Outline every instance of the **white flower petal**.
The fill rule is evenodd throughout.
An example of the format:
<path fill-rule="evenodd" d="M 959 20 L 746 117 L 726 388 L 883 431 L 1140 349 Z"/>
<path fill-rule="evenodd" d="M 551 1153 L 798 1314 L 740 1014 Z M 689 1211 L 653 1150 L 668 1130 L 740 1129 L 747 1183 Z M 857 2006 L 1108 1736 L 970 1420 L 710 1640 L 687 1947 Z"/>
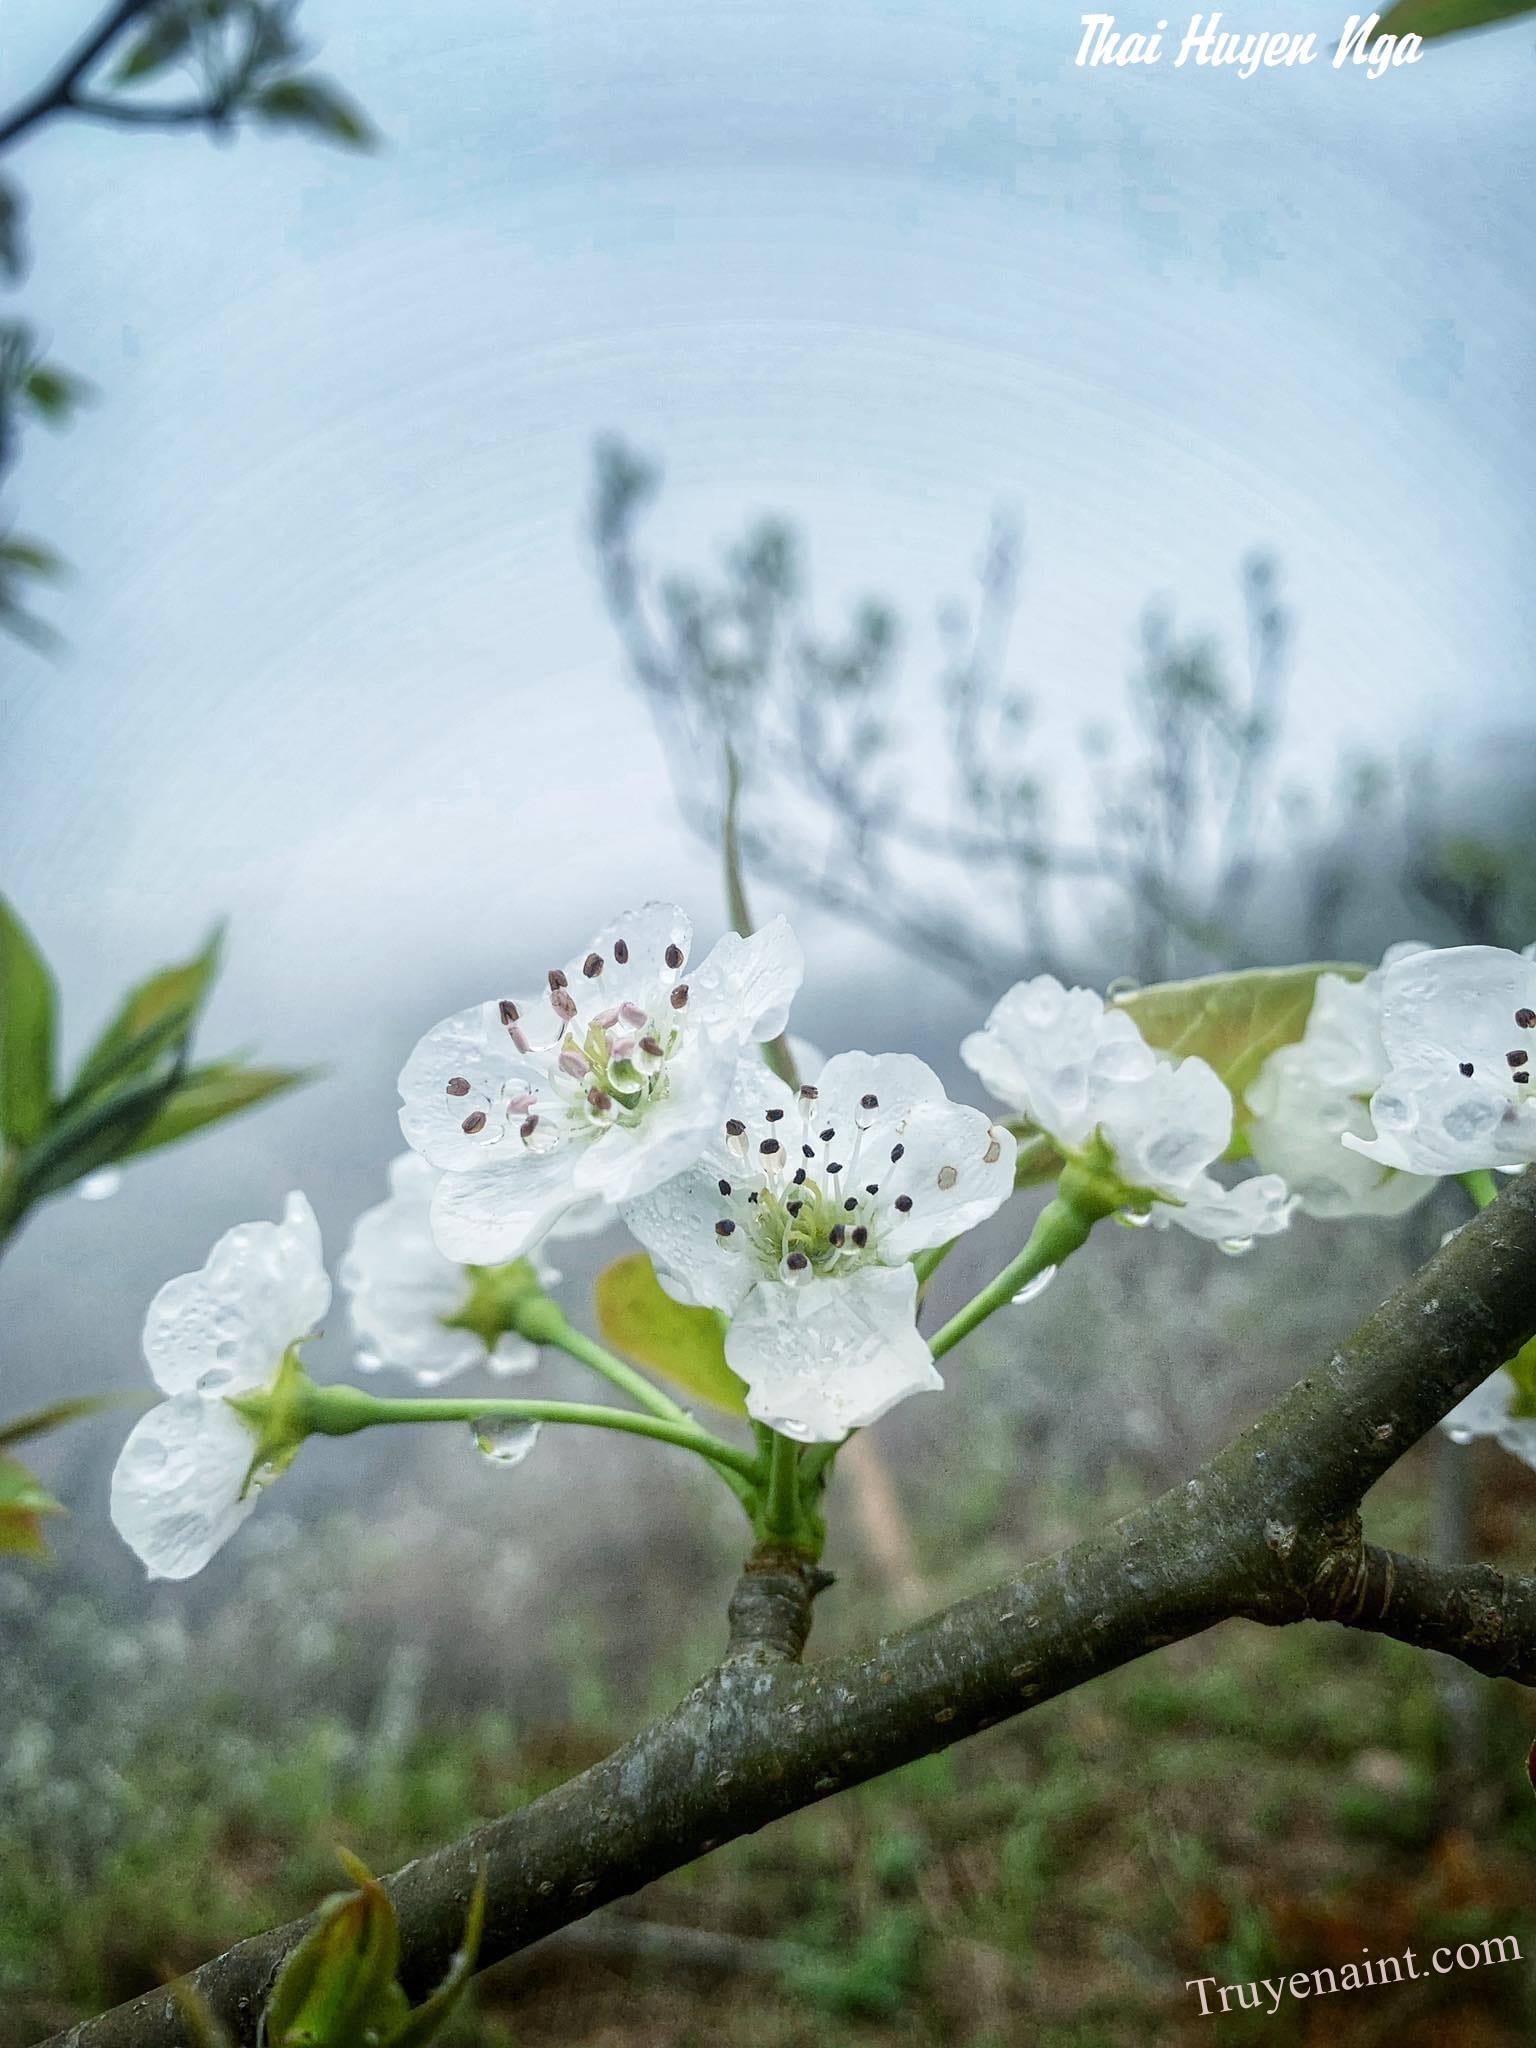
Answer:
<path fill-rule="evenodd" d="M 119 1533 L 139 1557 L 152 1578 L 185 1579 L 201 1570 L 256 1506 L 255 1484 L 241 1497 L 256 1448 L 256 1436 L 223 1400 L 185 1393 L 155 1407 L 137 1423 L 120 1454 L 111 1480 L 111 1517 Z"/>
<path fill-rule="evenodd" d="M 778 1036 L 786 1027 L 791 1005 L 804 977 L 803 950 L 785 918 L 779 916 L 746 939 L 734 932 L 724 935 L 690 978 L 690 1004 L 697 1005 L 706 1030 L 722 1031 L 738 1043 L 750 1038 L 765 1042 Z"/>
<path fill-rule="evenodd" d="M 749 1387 L 748 1411 L 754 1418 L 800 1441 L 838 1441 L 851 1430 L 869 1425 L 911 1393 L 942 1389 L 943 1382 L 916 1327 L 916 1277 L 912 1268 L 870 1266 L 849 1275 L 792 1286 L 766 1280 L 754 1288 L 733 1321 L 726 1340 L 726 1359 Z"/>
<path fill-rule="evenodd" d="M 1286 1184 L 1277 1174 L 1258 1175 L 1226 1188 L 1211 1175 L 1201 1175 L 1184 1191 L 1178 1206 L 1156 1201 L 1149 1212 L 1154 1223 L 1162 1227 L 1174 1225 L 1203 1240 L 1243 1247 L 1255 1237 L 1275 1234 L 1287 1226 L 1295 1202 Z"/>
<path fill-rule="evenodd" d="M 1016 1146 L 1012 1133 L 991 1124 L 981 1111 L 944 1101 L 919 1103 L 899 1125 L 900 1160 L 892 1159 L 893 1145 L 871 1167 L 869 1180 L 879 1186 L 874 1237 L 878 1258 L 891 1265 L 961 1235 L 995 1213 L 1013 1192 Z"/>
<path fill-rule="evenodd" d="M 1209 1165 L 1223 1153 L 1231 1137 L 1233 1106 L 1227 1087 L 1204 1060 L 1192 1056 L 1175 1065 L 1161 1061 L 1135 1082 L 1106 1089 L 1098 1121 L 1114 1152 L 1120 1177 L 1128 1184 L 1178 1196 L 1193 1185 Z"/>
<path fill-rule="evenodd" d="M 201 1271 L 168 1281 L 149 1304 L 143 1336 L 144 1356 L 162 1391 L 174 1395 L 199 1387 L 229 1395 L 269 1382 L 290 1344 L 311 1334 L 329 1307 L 332 1289 L 324 1267 L 319 1228 L 307 1199 L 298 1192 L 289 1195 L 282 1223 L 255 1222 L 236 1226 L 218 1239 Z"/>
<path fill-rule="evenodd" d="M 913 1055 L 897 1053 L 872 1054 L 849 1050 L 827 1060 L 816 1080 L 818 1112 L 829 1123 L 855 1126 L 872 1122 L 873 1112 L 864 1106 L 864 1098 L 873 1096 L 882 1117 L 901 1116 L 920 1103 L 942 1103 L 947 1100 L 941 1079 L 925 1062 Z"/>
<path fill-rule="evenodd" d="M 505 1107 L 508 1100 L 541 1087 L 544 1072 L 537 1060 L 519 1053 L 501 1019 L 499 1003 L 487 1001 L 443 1019 L 418 1041 L 399 1077 L 401 1131 L 409 1145 L 436 1168 L 455 1170 L 480 1167 L 488 1154 L 522 1150 Z M 551 1036 L 553 1016 L 545 1010 L 538 1017 L 538 1029 Z M 525 1014 L 533 1014 L 532 1001 L 516 1006 Z M 482 1119 L 478 1129 L 464 1129 L 478 1117 Z"/>
<path fill-rule="evenodd" d="M 440 1253 L 457 1264 L 497 1265 L 527 1254 L 572 1207 L 571 1163 L 568 1151 L 564 1148 L 545 1154 L 520 1149 L 516 1163 L 490 1162 L 476 1170 L 446 1173 L 438 1183 L 432 1202 L 432 1233 Z"/>
<path fill-rule="evenodd" d="M 1439 1425 L 1455 1441 L 1464 1443 L 1474 1438 L 1493 1436 L 1505 1450 L 1536 1469 L 1536 1418 L 1517 1418 L 1510 1413 L 1519 1393 L 1515 1381 L 1502 1367 L 1465 1398 Z"/>
<path fill-rule="evenodd" d="M 572 989 L 582 995 L 586 961 L 594 954 L 603 964 L 596 985 L 606 1003 L 634 1000 L 649 1008 L 658 992 L 689 976 L 688 963 L 694 931 L 688 915 L 676 904 L 654 901 L 619 915 L 594 936 L 590 946 L 566 964 L 565 974 Z M 666 960 L 669 947 L 680 956 L 681 965 L 673 969 Z M 627 960 L 618 959 L 619 950 L 627 953 Z"/>
<path fill-rule="evenodd" d="M 1030 1119 L 1067 1151 L 1078 1149 L 1090 1138 L 1100 1118 L 1106 1092 L 1118 1084 L 1141 1080 L 1155 1069 L 1158 1059 L 1127 1012 L 1107 1006 L 1096 992 L 1082 988 L 1066 989 L 1051 975 L 1016 984 L 995 1005 L 983 1030 L 967 1036 L 960 1055 L 995 1096 Z"/>

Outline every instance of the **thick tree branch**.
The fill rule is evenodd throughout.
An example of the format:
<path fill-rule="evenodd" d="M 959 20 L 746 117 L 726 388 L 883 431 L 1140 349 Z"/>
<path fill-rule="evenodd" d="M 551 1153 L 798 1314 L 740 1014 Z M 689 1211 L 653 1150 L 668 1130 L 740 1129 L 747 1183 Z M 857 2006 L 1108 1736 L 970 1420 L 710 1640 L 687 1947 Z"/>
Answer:
<path fill-rule="evenodd" d="M 1376 1478 L 1536 1330 L 1536 1172 L 1528 1172 L 1450 1242 L 1343 1347 L 1186 1483 L 1092 1538 L 861 1653 L 805 1667 L 793 1660 L 815 1587 L 760 1559 L 733 1601 L 733 1656 L 662 1719 L 608 1759 L 520 1811 L 408 1866 L 389 1881 L 403 1930 L 405 1984 L 419 1992 L 438 1979 L 459 1939 L 476 1874 L 487 1874 L 490 1901 L 481 1958 L 489 1964 L 743 1833 L 1064 1693 L 1157 1647 L 1239 1616 L 1275 1625 L 1324 1617 L 1457 1655 L 1478 1670 L 1536 1683 L 1536 1585 L 1481 1568 L 1453 1573 L 1364 1544 L 1358 1505 Z M 195 1983 L 242 2048 L 250 2048 L 273 1976 L 304 1922 L 250 1939 L 197 1972 Z M 176 2005 L 157 1992 L 57 2036 L 43 2048 L 190 2048 Z"/>

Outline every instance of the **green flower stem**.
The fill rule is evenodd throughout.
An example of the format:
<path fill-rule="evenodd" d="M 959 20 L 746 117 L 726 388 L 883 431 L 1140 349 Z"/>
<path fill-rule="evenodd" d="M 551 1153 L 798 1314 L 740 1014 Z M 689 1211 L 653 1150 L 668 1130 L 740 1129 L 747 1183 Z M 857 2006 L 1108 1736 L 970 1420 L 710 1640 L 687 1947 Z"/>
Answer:
<path fill-rule="evenodd" d="M 696 1428 L 689 1412 L 635 1369 L 570 1324 L 556 1303 L 540 1296 L 519 1319 L 519 1333 L 534 1342 L 562 1350 L 606 1379 L 655 1417 Z"/>
<path fill-rule="evenodd" d="M 975 1297 L 932 1337 L 929 1348 L 935 1359 L 944 1355 L 992 1314 L 1009 1303 L 1031 1281 L 1059 1265 L 1086 1242 L 1094 1223 L 1112 1210 L 1107 1197 L 1096 1194 L 1091 1187 L 1070 1188 L 1064 1174 L 1061 1192 L 1042 1211 L 1022 1251 Z"/>
<path fill-rule="evenodd" d="M 795 1441 L 775 1432 L 770 1443 L 766 1498 L 763 1511 L 763 1531 L 767 1539 L 795 1547 L 800 1539 L 799 1463 L 801 1448 Z"/>
<path fill-rule="evenodd" d="M 751 1485 L 759 1476 L 757 1462 L 750 1453 L 715 1437 L 686 1418 L 682 1422 L 627 1410 L 545 1400 L 454 1398 L 382 1398 L 345 1384 L 318 1386 L 311 1384 L 305 1397 L 302 1421 L 308 1432 L 336 1436 L 348 1435 L 376 1425 L 451 1422 L 473 1424 L 481 1419 L 576 1424 L 600 1427 L 643 1436 L 690 1450 L 728 1474 Z"/>
<path fill-rule="evenodd" d="M 1479 1210 L 1487 1207 L 1497 1196 L 1498 1186 L 1495 1176 L 1489 1169 L 1470 1171 L 1459 1176 L 1462 1186 Z"/>

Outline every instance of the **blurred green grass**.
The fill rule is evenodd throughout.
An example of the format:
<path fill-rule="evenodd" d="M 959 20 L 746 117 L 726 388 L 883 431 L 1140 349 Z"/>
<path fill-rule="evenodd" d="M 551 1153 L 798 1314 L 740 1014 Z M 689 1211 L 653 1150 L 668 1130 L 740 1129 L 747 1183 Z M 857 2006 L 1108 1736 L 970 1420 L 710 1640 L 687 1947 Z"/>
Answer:
<path fill-rule="evenodd" d="M 1097 2048 L 1212 2039 L 1300 2048 L 1319 2042 L 1508 2048 L 1536 2039 L 1536 1966 L 1508 1966 L 1203 2022 L 1186 1979 L 1244 1980 L 1509 1933 L 1536 1959 L 1536 1806 L 1524 1773 L 1536 1705 L 1514 1686 L 1487 1687 L 1486 1762 L 1457 1755 L 1432 1660 L 1391 1643 L 1310 1625 L 1276 1633 L 1232 1625 L 718 1853 L 484 1979 L 451 2040 L 462 2048 L 529 2042 L 831 2048 L 834 2043 Z M 227 1671 L 216 1685 L 189 1685 L 149 1629 L 115 1633 L 80 1595 L 39 1607 L 29 1655 L 51 1681 L 0 1741 L 0 2048 L 18 2048 L 307 1906 L 335 1884 L 334 1843 L 385 1869 L 531 1797 L 607 1751 L 711 1656 L 706 1614 L 619 1711 L 603 1630 L 569 1605 L 555 1646 L 568 1681 L 560 1713 L 459 1712 L 409 1650 L 395 1652 L 368 1717 L 326 1711 L 323 1671 L 294 1718 L 272 1723 Z M 1484 1535 L 1494 1554 L 1528 1528 L 1527 1474 L 1501 1459 Z M 1378 1532 L 1402 1542 L 1423 1534 L 1422 1468 L 1409 1466 L 1375 1508 Z"/>

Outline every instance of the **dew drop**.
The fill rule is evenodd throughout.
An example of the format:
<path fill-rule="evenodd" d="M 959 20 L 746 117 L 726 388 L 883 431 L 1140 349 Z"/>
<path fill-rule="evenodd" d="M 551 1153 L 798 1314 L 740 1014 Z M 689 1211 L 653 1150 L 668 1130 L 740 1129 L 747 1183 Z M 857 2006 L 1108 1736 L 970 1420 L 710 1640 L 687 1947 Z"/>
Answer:
<path fill-rule="evenodd" d="M 91 1202 L 103 1201 L 117 1194 L 122 1184 L 122 1172 L 114 1167 L 108 1167 L 86 1175 L 80 1182 L 78 1188 L 78 1199 Z"/>
<path fill-rule="evenodd" d="M 513 1467 L 523 1462 L 533 1449 L 540 1435 L 541 1426 L 539 1422 L 481 1416 L 470 1425 L 475 1446 L 488 1461 L 503 1467 Z"/>
<path fill-rule="evenodd" d="M 1255 1241 L 1252 1236 L 1223 1239 L 1218 1242 L 1218 1249 L 1225 1255 L 1231 1257 L 1241 1257 L 1252 1249 Z"/>
<path fill-rule="evenodd" d="M 1139 1229 L 1149 1227 L 1153 1221 L 1150 1209 L 1141 1211 L 1125 1209 L 1116 1213 L 1116 1221 L 1128 1228 Z"/>
<path fill-rule="evenodd" d="M 1053 1264 L 1044 1268 L 1024 1285 L 1012 1298 L 1014 1305 L 1024 1305 L 1039 1297 L 1050 1284 L 1056 1275 L 1058 1267 Z"/>
<path fill-rule="evenodd" d="M 1452 1443 L 1461 1446 L 1470 1445 L 1474 1440 L 1474 1432 L 1462 1424 L 1445 1428 L 1445 1432 Z"/>

